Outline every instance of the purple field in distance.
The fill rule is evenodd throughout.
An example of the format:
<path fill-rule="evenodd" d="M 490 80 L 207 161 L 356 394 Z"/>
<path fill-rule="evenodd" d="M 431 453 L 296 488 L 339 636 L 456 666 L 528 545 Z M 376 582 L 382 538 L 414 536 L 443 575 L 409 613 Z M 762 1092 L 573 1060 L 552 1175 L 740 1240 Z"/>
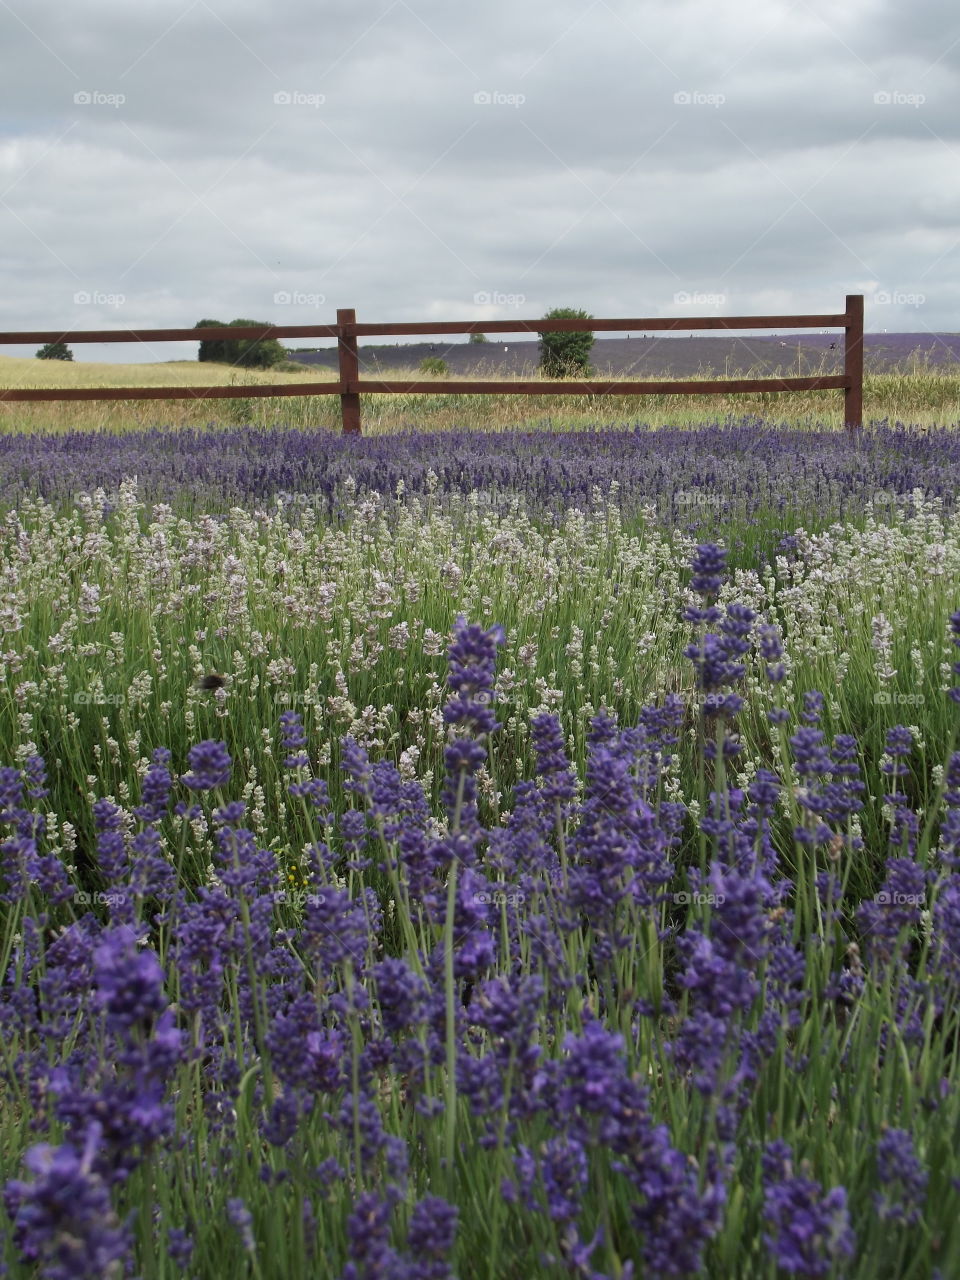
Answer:
<path fill-rule="evenodd" d="M 692 376 L 709 369 L 723 373 L 758 369 L 769 374 L 797 374 L 798 353 L 801 373 L 840 371 L 842 364 L 843 332 L 836 330 L 825 333 L 811 332 L 743 337 L 669 335 L 598 338 L 591 355 L 596 370 L 616 374 Z M 538 362 L 537 340 L 515 340 L 513 335 L 501 335 L 480 346 L 464 342 L 360 345 L 361 369 L 368 372 L 379 368 L 417 367 L 423 357 L 443 357 L 453 374 L 482 371 L 504 376 L 535 372 Z M 865 335 L 865 367 L 868 372 L 894 371 L 908 367 L 914 357 L 938 367 L 960 363 L 960 334 L 900 333 L 870 333 Z M 332 346 L 318 350 L 292 352 L 292 357 L 302 363 L 335 369 L 338 355 Z"/>

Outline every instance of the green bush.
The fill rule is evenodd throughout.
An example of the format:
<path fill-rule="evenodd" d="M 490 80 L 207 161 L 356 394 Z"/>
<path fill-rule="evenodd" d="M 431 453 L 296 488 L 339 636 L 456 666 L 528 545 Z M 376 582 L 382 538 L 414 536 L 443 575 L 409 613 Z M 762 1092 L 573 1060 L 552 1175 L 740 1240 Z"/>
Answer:
<path fill-rule="evenodd" d="M 449 375 L 449 367 L 446 361 L 439 357 L 433 356 L 427 356 L 422 359 L 418 367 L 420 372 L 445 377 Z"/>
<path fill-rule="evenodd" d="M 540 369 L 548 378 L 587 377 L 591 372 L 589 358 L 594 342 L 594 335 L 591 331 L 557 332 L 540 332 Z M 562 307 L 549 310 L 542 319 L 577 318 L 589 319 L 593 317 L 583 310 Z"/>
<path fill-rule="evenodd" d="M 198 361 L 224 363 L 243 368 L 273 368 L 287 359 L 287 351 L 278 340 L 269 338 L 257 339 L 222 339 L 200 340 L 198 355 Z M 197 323 L 196 328 L 219 326 L 226 327 L 267 327 L 270 323 L 247 319 L 237 319 L 226 325 L 220 320 L 204 319 Z"/>

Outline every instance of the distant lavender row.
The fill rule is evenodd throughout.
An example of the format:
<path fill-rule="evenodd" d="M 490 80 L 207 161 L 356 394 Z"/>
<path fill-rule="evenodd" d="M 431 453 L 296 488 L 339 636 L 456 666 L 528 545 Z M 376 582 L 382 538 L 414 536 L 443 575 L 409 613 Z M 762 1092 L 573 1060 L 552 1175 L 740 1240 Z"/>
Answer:
<path fill-rule="evenodd" d="M 529 510 L 556 511 L 572 505 L 590 506 L 596 487 L 605 492 L 614 481 L 626 511 L 653 500 L 672 523 L 709 513 L 748 516 L 763 510 L 810 509 L 830 519 L 859 514 L 866 499 L 893 502 L 919 488 L 951 510 L 960 480 L 960 433 L 948 428 L 922 434 L 901 425 L 874 427 L 855 439 L 845 433 L 778 428 L 756 418 L 695 429 L 650 430 L 646 425 L 589 432 L 411 433 L 349 439 L 336 434 L 285 429 L 153 430 L 123 435 L 85 434 L 0 436 L 0 504 L 11 505 L 38 494 L 52 501 L 71 501 L 76 493 L 101 486 L 110 492 L 127 476 L 139 477 L 139 492 L 146 500 L 211 507 L 262 503 L 283 495 L 304 494 L 326 514 L 336 514 L 349 476 L 361 492 L 394 493 L 401 481 L 408 495 L 434 490 L 441 495 L 482 490 L 506 496 L 522 490 Z"/>

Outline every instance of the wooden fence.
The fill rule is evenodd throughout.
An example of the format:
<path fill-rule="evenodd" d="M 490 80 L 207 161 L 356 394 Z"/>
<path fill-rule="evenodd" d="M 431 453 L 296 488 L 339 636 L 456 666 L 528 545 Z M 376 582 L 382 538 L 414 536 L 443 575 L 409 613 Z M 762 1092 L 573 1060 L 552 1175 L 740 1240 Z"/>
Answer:
<path fill-rule="evenodd" d="M 844 392 L 844 424 L 849 430 L 862 427 L 864 295 L 846 295 L 845 312 L 831 314 L 684 318 L 578 319 L 440 322 L 358 323 L 354 309 L 337 309 L 337 324 L 251 327 L 0 333 L 0 344 L 91 343 L 193 341 L 223 338 L 243 339 L 309 337 L 338 339 L 339 375 L 338 381 L 189 387 L 14 389 L 0 391 L 0 400 L 15 401 L 189 399 L 340 395 L 343 433 L 361 433 L 360 395 L 432 391 L 453 394 L 567 395 L 582 393 L 605 395 L 702 394 L 803 391 L 836 389 Z M 651 331 L 766 329 L 781 331 L 800 328 L 844 329 L 843 373 L 803 377 L 663 381 L 589 380 L 404 380 L 367 379 L 360 376 L 357 339 L 361 337 L 440 334 Z"/>

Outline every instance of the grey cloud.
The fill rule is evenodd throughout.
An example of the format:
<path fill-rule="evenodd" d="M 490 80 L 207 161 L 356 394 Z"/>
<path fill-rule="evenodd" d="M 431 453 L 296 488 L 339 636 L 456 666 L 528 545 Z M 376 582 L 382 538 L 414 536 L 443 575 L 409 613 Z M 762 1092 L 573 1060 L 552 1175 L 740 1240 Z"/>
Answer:
<path fill-rule="evenodd" d="M 847 291 L 925 294 L 923 306 L 867 308 L 876 328 L 957 329 L 960 198 L 957 101 L 960 23 L 948 5 L 773 0 L 766 6 L 602 0 L 590 3 L 452 5 L 435 0 L 285 5 L 282 12 L 249 3 L 86 3 L 70 14 L 46 0 L 16 1 L 0 13 L 6 60 L 0 145 L 0 261 L 4 263 L 3 328 L 189 324 L 204 314 L 325 323 L 342 304 L 378 320 L 516 314 L 508 304 L 477 308 L 475 294 L 523 295 L 528 315 L 560 302 L 587 306 L 597 314 L 677 313 L 676 292 L 724 293 L 727 312 L 839 306 Z M 73 304 L 77 290 L 126 298 L 122 306 Z M 274 305 L 283 290 L 324 297 L 324 305 Z M 75 103 L 79 91 L 105 100 Z"/>

